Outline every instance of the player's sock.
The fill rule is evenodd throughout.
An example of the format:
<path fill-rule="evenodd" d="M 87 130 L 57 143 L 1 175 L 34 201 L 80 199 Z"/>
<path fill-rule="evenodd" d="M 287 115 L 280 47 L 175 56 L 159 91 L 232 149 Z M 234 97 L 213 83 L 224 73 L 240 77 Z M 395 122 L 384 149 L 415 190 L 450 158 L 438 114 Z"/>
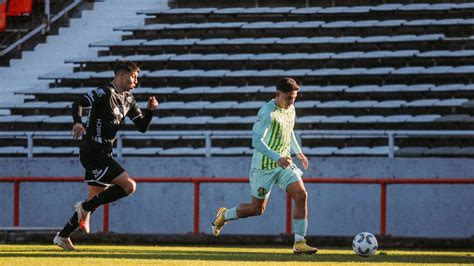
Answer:
<path fill-rule="evenodd" d="M 225 219 L 229 221 L 230 220 L 236 220 L 240 218 L 237 215 L 237 207 L 233 207 L 233 208 L 228 209 L 224 215 Z"/>
<path fill-rule="evenodd" d="M 77 229 L 79 225 L 78 221 L 77 212 L 74 212 L 73 216 L 72 216 L 68 222 L 64 227 L 59 233 L 59 236 L 68 238 L 69 237 L 70 237 L 73 232 Z M 95 210 L 95 209 L 91 211 L 91 215 Z"/>
<path fill-rule="evenodd" d="M 77 214 L 75 211 L 74 214 L 70 219 L 66 225 L 64 227 L 59 233 L 59 236 L 64 237 L 70 237 L 70 235 L 77 229 L 78 225 L 79 227 Z"/>
<path fill-rule="evenodd" d="M 128 195 L 123 189 L 123 188 L 117 185 L 114 185 L 107 189 L 90 199 L 86 201 L 82 204 L 82 208 L 86 211 L 90 211 L 97 208 L 102 205 L 108 203 L 113 202 Z"/>
<path fill-rule="evenodd" d="M 302 236 L 298 234 L 295 233 L 295 242 L 303 241 L 305 239 L 304 236 Z"/>
<path fill-rule="evenodd" d="M 293 219 L 293 225 L 295 236 L 295 241 L 299 241 L 303 240 L 306 235 L 307 229 L 307 219 Z"/>

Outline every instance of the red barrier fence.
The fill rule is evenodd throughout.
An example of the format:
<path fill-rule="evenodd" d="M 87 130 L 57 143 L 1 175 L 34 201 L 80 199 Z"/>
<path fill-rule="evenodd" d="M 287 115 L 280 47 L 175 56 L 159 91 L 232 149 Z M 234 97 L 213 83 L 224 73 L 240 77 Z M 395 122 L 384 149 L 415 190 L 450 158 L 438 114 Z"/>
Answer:
<path fill-rule="evenodd" d="M 5 0 L 5 2 L 1 1 L 0 2 L 0 32 L 2 32 L 6 30 L 7 24 L 7 4 Z"/>
<path fill-rule="evenodd" d="M 340 184 L 380 184 L 380 228 L 379 235 L 386 235 L 386 218 L 387 208 L 386 204 L 387 192 L 387 186 L 395 184 L 428 184 L 432 185 L 437 184 L 474 184 L 474 179 L 466 179 L 426 178 L 413 178 L 407 179 L 385 178 L 359 178 L 355 179 L 343 178 L 307 178 L 303 179 L 306 184 L 313 183 Z M 193 231 L 196 235 L 200 230 L 199 220 L 200 214 L 200 183 L 247 183 L 249 178 L 190 178 L 183 177 L 161 178 L 152 177 L 154 178 L 133 178 L 138 183 L 193 183 L 194 187 L 194 222 Z M 13 222 L 14 227 L 20 227 L 20 183 L 25 182 L 83 182 L 83 177 L 7 177 L 0 178 L 0 182 L 14 183 Z M 292 208 L 291 199 L 287 193 L 286 204 L 286 234 L 291 234 L 291 220 Z M 109 206 L 105 205 L 103 209 L 103 233 L 109 233 Z"/>

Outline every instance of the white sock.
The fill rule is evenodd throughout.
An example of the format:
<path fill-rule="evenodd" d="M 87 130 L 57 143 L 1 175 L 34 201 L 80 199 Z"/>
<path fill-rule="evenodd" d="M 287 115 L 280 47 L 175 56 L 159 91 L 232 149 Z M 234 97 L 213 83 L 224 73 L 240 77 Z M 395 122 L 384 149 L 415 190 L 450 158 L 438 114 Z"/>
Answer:
<path fill-rule="evenodd" d="M 304 236 L 303 236 L 296 234 L 295 235 L 295 242 L 296 242 L 304 240 Z"/>

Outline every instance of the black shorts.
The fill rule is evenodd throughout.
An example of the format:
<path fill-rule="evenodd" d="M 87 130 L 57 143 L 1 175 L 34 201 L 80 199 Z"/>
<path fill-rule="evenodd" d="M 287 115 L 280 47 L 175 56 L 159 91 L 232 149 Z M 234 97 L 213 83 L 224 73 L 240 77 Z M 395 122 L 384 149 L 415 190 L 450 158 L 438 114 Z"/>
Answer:
<path fill-rule="evenodd" d="M 80 149 L 80 160 L 85 169 L 85 175 L 84 180 L 87 184 L 91 186 L 108 187 L 116 177 L 126 171 L 118 162 L 116 162 L 113 158 L 111 153 L 104 152 L 103 150 L 85 145 L 82 145 Z"/>

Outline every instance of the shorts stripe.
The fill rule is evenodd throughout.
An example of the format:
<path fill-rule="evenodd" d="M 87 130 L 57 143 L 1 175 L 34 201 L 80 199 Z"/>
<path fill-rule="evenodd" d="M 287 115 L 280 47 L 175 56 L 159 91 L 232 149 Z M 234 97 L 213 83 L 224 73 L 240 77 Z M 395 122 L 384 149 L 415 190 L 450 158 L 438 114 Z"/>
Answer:
<path fill-rule="evenodd" d="M 112 186 L 110 185 L 112 184 L 104 183 L 94 180 L 85 180 L 86 183 L 96 183 L 106 187 Z"/>
<path fill-rule="evenodd" d="M 102 174 L 96 179 L 98 181 L 105 175 L 109 168 L 108 165 L 104 170 Z"/>

